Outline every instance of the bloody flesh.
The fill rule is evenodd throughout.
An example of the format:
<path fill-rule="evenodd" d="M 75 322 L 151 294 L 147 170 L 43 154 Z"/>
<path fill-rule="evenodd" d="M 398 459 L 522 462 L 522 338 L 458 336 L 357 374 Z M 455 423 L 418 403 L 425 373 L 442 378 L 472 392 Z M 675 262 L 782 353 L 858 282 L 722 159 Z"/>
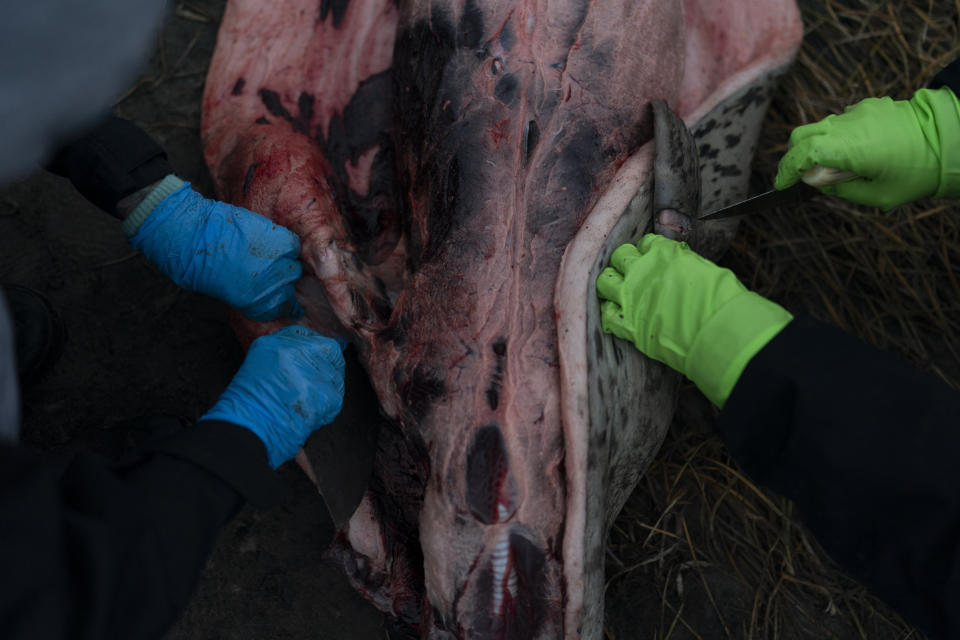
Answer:
<path fill-rule="evenodd" d="M 224 17 L 204 99 L 204 149 L 220 197 L 268 216 L 300 234 L 308 273 L 299 290 L 311 325 L 321 331 L 348 329 L 355 337 L 383 410 L 396 425 L 382 440 L 377 474 L 367 498 L 330 551 L 354 583 L 382 609 L 415 625 L 430 637 L 531 638 L 595 636 L 596 620 L 583 629 L 585 610 L 596 606 L 595 564 L 585 559 L 604 523 L 589 519 L 590 500 L 619 509 L 604 496 L 588 496 L 591 459 L 591 418 L 572 407 L 573 396 L 588 390 L 588 362 L 563 345 L 601 340 L 585 329 L 572 339 L 558 332 L 558 317 L 591 304 L 590 269 L 568 270 L 575 239 L 598 257 L 625 203 L 604 204 L 625 176 L 642 184 L 650 165 L 651 98 L 664 98 L 681 116 L 704 115 L 707 104 L 789 61 L 801 33 L 796 8 L 787 0 L 760 3 L 724 0 L 648 1 L 409 2 L 232 0 Z M 636 429 L 668 423 L 671 409 L 661 401 L 635 408 Z M 649 394 L 668 397 L 675 380 L 665 372 Z M 240 334 L 255 336 L 275 327 L 240 323 Z M 639 468 L 620 484 L 635 483 Z"/>

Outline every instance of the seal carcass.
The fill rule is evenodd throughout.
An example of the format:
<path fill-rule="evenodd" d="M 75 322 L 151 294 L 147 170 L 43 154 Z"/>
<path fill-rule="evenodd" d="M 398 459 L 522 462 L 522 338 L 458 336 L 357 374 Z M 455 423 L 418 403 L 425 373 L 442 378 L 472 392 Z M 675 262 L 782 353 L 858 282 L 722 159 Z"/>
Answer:
<path fill-rule="evenodd" d="M 793 59 L 802 32 L 793 0 L 515 0 L 277 0 L 230 0 L 224 17 L 204 96 L 204 151 L 220 197 L 263 214 L 299 233 L 307 272 L 299 288 L 309 324 L 320 331 L 351 331 L 390 427 L 381 434 L 376 470 L 367 496 L 328 553 L 376 605 L 433 638 L 601 638 L 602 630 L 603 550 L 607 529 L 659 446 L 673 413 L 678 377 L 600 331 L 593 282 L 614 248 L 651 228 L 652 99 L 662 98 L 689 123 L 699 147 L 702 206 L 707 209 L 745 195 L 754 143 L 776 78 Z M 733 234 L 731 223 L 717 222 L 698 231 L 698 250 L 716 257 Z M 241 323 L 240 331 L 253 336 L 274 327 Z"/>

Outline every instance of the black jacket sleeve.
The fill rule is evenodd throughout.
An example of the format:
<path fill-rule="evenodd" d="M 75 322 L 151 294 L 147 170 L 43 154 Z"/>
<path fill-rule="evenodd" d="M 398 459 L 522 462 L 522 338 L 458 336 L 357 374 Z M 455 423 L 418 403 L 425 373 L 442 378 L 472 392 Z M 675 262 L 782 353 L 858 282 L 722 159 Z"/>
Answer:
<path fill-rule="evenodd" d="M 931 88 L 940 88 L 944 86 L 949 87 L 956 95 L 960 96 L 960 59 L 955 60 L 937 74 L 931 83 Z"/>
<path fill-rule="evenodd" d="M 795 501 L 801 516 L 830 555 L 847 571 L 933 637 L 960 638 L 960 394 L 937 379 L 892 356 L 863 343 L 836 328 L 805 318 L 797 318 L 754 357 L 740 378 L 720 416 L 718 428 L 733 457 L 758 482 Z"/>
<path fill-rule="evenodd" d="M 157 638 L 174 622 L 189 597 L 221 527 L 238 511 L 245 499 L 265 506 L 276 501 L 279 495 L 277 475 L 268 466 L 265 448 L 256 436 L 244 428 L 218 421 L 204 421 L 146 449 L 130 462 L 114 465 L 85 452 L 75 456 L 65 469 L 23 448 L 0 446 L 0 563 L 4 574 L 0 586 L 0 637 L 12 639 L 59 638 Z"/>
<path fill-rule="evenodd" d="M 161 180 L 172 172 L 166 153 L 148 134 L 131 122 L 113 116 L 109 116 L 77 138 L 62 147 L 48 165 L 47 169 L 56 174 L 69 179 L 77 190 L 88 200 L 106 212 L 119 217 L 117 206 L 123 199 Z"/>

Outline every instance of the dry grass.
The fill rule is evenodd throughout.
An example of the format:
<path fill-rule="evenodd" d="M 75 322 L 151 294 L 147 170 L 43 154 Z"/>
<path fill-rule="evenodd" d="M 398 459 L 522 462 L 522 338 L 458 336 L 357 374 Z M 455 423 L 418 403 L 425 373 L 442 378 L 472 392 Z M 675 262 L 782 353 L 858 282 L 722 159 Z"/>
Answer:
<path fill-rule="evenodd" d="M 608 595 L 624 584 L 658 590 L 661 612 L 657 638 L 920 638 L 919 634 L 837 569 L 795 517 L 789 502 L 760 489 L 740 472 L 709 429 L 675 429 L 610 535 Z M 884 349 L 899 353 L 960 388 L 960 208 L 949 202 L 924 201 L 886 213 L 825 197 L 806 206 L 746 219 L 726 262 L 750 287 L 800 313 L 806 313 L 835 324 Z M 758 190 L 769 186 L 792 127 L 820 119 L 868 96 L 905 98 L 929 83 L 940 68 L 959 55 L 960 0 L 882 2 L 874 0 L 824 0 L 802 2 L 807 35 L 795 68 L 782 83 L 768 117 L 755 164 Z M 684 598 L 696 582 L 699 605 Z M 690 616 L 696 605 L 713 613 Z M 717 583 L 717 571 L 729 579 Z M 610 630 L 609 637 L 628 637 Z"/>
<path fill-rule="evenodd" d="M 889 212 L 854 205 L 838 199 L 824 197 L 814 204 L 746 220 L 726 263 L 738 273 L 748 286 L 785 304 L 788 308 L 830 321 L 883 348 L 900 353 L 956 386 L 960 385 L 960 321 L 956 312 L 960 307 L 960 211 L 953 202 L 927 200 Z M 759 175 L 772 178 L 792 127 L 835 113 L 865 97 L 886 95 L 902 99 L 928 84 L 942 66 L 960 54 L 957 33 L 960 5 L 954 0 L 892 3 L 861 0 L 828 0 L 804 11 L 807 34 L 797 65 L 783 83 L 768 117 L 755 167 Z"/>
<path fill-rule="evenodd" d="M 672 436 L 641 486 L 648 498 L 630 501 L 611 535 L 608 566 L 608 584 L 612 586 L 632 571 L 642 570 L 661 593 L 659 635 L 654 637 L 757 638 L 920 638 L 918 634 L 868 594 L 862 587 L 836 569 L 809 534 L 795 519 L 791 503 L 757 488 L 728 458 L 721 442 L 709 432 L 693 431 Z M 714 615 L 685 616 L 683 608 L 710 608 Z M 732 589 L 705 568 L 719 570 L 740 587 Z M 695 583 L 698 603 L 685 600 L 691 581 Z M 632 637 L 611 633 L 610 637 Z"/>

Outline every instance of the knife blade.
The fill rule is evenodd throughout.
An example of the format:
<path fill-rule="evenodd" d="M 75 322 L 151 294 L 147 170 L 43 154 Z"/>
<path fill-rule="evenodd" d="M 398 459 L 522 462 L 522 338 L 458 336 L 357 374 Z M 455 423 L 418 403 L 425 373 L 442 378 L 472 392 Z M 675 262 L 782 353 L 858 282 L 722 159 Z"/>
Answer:
<path fill-rule="evenodd" d="M 791 206 L 804 202 L 813 196 L 821 193 L 816 187 L 840 183 L 856 179 L 860 177 L 856 173 L 816 165 L 803 174 L 800 181 L 787 189 L 779 190 L 772 190 L 711 212 L 699 217 L 701 221 L 715 220 L 758 213 L 785 206 Z"/>
<path fill-rule="evenodd" d="M 336 530 L 341 530 L 362 501 L 370 481 L 376 456 L 379 434 L 385 423 L 376 394 L 360 362 L 355 348 L 349 347 L 344 354 L 346 362 L 344 407 L 334 421 L 315 432 L 306 443 L 297 461 L 317 487 Z"/>
<path fill-rule="evenodd" d="M 747 215 L 770 210 L 779 207 L 796 205 L 821 192 L 817 189 L 801 181 L 784 190 L 772 190 L 725 207 L 699 217 L 700 221 L 716 220 L 731 217 Z"/>

